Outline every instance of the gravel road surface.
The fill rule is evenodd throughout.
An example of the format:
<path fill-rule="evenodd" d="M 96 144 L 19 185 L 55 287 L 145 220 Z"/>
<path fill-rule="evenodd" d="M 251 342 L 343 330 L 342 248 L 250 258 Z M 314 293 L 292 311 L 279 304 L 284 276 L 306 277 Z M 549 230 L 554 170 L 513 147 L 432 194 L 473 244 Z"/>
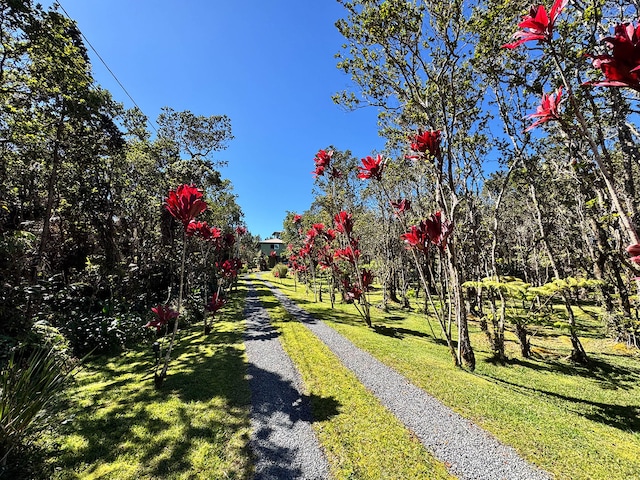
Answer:
<path fill-rule="evenodd" d="M 298 372 L 290 359 L 282 348 L 276 331 L 270 326 L 267 312 L 261 305 L 254 288 L 250 284 L 244 313 L 247 324 L 245 336 L 245 345 L 249 363 L 248 368 L 251 393 L 251 423 L 252 431 L 250 445 L 254 454 L 256 467 L 255 480 L 330 479 L 328 465 L 311 425 L 311 417 L 308 399 L 300 393 L 301 380 Z"/>
<path fill-rule="evenodd" d="M 513 448 L 504 445 L 484 430 L 459 415 L 419 388 L 410 383 L 406 378 L 357 347 L 340 334 L 299 307 L 272 285 L 268 285 L 285 308 L 305 325 L 332 350 L 346 367 L 352 370 L 362 383 L 408 428 L 416 435 L 427 449 L 448 466 L 450 473 L 461 479 L 476 480 L 544 480 L 551 478 L 549 474 L 538 469 L 521 458 Z"/>

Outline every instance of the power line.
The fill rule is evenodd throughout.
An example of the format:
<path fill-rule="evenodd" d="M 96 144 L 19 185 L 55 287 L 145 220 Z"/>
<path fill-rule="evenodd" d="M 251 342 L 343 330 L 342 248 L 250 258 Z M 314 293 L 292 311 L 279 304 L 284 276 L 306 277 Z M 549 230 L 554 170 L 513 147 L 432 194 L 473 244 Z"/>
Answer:
<path fill-rule="evenodd" d="M 78 30 L 86 44 L 90 47 L 100 61 L 111 75 L 127 96 L 135 106 L 144 115 L 147 120 L 147 122 L 154 131 L 158 134 L 158 131 L 155 126 L 150 119 L 144 112 L 114 73 L 102 57 L 84 34 L 78 26 Z M 58 6 L 70 20 L 74 21 L 67 12 L 62 5 L 59 0 L 56 0 L 54 4 Z"/>

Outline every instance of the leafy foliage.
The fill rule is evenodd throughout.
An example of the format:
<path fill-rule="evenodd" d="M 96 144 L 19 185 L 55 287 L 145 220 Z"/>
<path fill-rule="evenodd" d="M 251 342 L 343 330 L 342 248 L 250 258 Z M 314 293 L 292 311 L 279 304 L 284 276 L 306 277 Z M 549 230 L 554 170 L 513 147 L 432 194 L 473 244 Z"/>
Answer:
<path fill-rule="evenodd" d="M 9 455 L 23 440 L 29 428 L 35 423 L 39 421 L 39 414 L 52 403 L 55 398 L 61 391 L 70 374 L 69 366 L 50 346 L 40 348 L 14 350 L 7 361 L 3 362 L 0 372 L 0 465 L 6 465 Z"/>
<path fill-rule="evenodd" d="M 280 278 L 284 278 L 286 277 L 288 272 L 288 268 L 285 264 L 279 263 L 272 269 L 271 273 L 275 276 L 274 277 Z"/>

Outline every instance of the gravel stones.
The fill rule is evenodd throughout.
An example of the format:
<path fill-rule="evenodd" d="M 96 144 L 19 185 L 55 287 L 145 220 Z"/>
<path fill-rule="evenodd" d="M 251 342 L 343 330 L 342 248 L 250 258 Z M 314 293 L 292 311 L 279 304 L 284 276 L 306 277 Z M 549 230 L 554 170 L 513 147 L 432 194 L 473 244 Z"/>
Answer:
<path fill-rule="evenodd" d="M 418 437 L 425 447 L 449 468 L 449 472 L 461 479 L 478 480 L 549 480 L 551 476 L 522 459 L 513 448 L 503 445 L 490 434 L 444 405 L 424 391 L 410 383 L 406 378 L 357 347 L 337 332 L 296 305 L 272 285 L 268 285 L 287 311 L 309 328 L 319 339 L 327 345 L 346 367 L 353 371 L 360 381 L 408 428 Z"/>
<path fill-rule="evenodd" d="M 255 480 L 325 479 L 330 477 L 327 462 L 311 426 L 312 419 L 307 398 L 300 393 L 301 380 L 298 372 L 279 342 L 277 331 L 270 326 L 268 314 L 260 304 L 254 289 L 250 286 L 244 312 L 246 320 L 245 346 L 248 358 L 248 371 L 251 394 L 251 409 L 250 414 L 252 431 L 250 443 L 255 459 Z"/>

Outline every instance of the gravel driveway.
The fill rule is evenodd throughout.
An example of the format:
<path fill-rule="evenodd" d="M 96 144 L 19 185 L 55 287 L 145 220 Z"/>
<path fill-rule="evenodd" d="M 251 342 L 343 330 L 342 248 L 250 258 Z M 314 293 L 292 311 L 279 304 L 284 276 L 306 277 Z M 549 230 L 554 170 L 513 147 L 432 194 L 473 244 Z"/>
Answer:
<path fill-rule="evenodd" d="M 255 459 L 255 480 L 325 479 L 330 477 L 327 462 L 311 426 L 311 418 L 308 399 L 300 392 L 301 380 L 297 370 L 279 342 L 277 331 L 270 326 L 267 312 L 261 305 L 254 288 L 250 284 L 244 312 L 246 321 L 245 346 L 248 358 L 248 370 L 251 394 L 251 421 L 252 433 L 250 443 Z"/>
<path fill-rule="evenodd" d="M 266 283 L 286 310 L 300 321 L 316 335 L 400 421 L 416 435 L 427 449 L 448 466 L 450 473 L 461 479 L 478 480 L 545 480 L 551 478 L 549 474 L 538 469 L 521 458 L 513 448 L 504 445 L 488 433 L 445 406 L 392 369 L 357 347 L 340 334 L 299 307 L 271 284 Z M 257 391 L 252 413 L 258 433 L 255 442 L 258 453 L 273 462 L 273 468 L 258 463 L 258 474 L 266 473 L 275 475 L 257 478 L 328 478 L 327 467 L 309 423 L 305 419 L 310 417 L 296 387 L 301 380 L 268 323 L 265 312 L 260 311 L 252 286 L 247 301 L 248 332 L 247 336 L 252 392 Z M 285 439 L 285 432 L 294 427 L 299 428 L 302 442 Z M 276 444 L 283 454 L 271 455 L 271 451 Z M 260 439 L 261 432 L 266 432 L 266 442 Z M 292 463 L 286 467 L 289 455 Z M 275 393 L 276 388 L 284 391 Z"/>

